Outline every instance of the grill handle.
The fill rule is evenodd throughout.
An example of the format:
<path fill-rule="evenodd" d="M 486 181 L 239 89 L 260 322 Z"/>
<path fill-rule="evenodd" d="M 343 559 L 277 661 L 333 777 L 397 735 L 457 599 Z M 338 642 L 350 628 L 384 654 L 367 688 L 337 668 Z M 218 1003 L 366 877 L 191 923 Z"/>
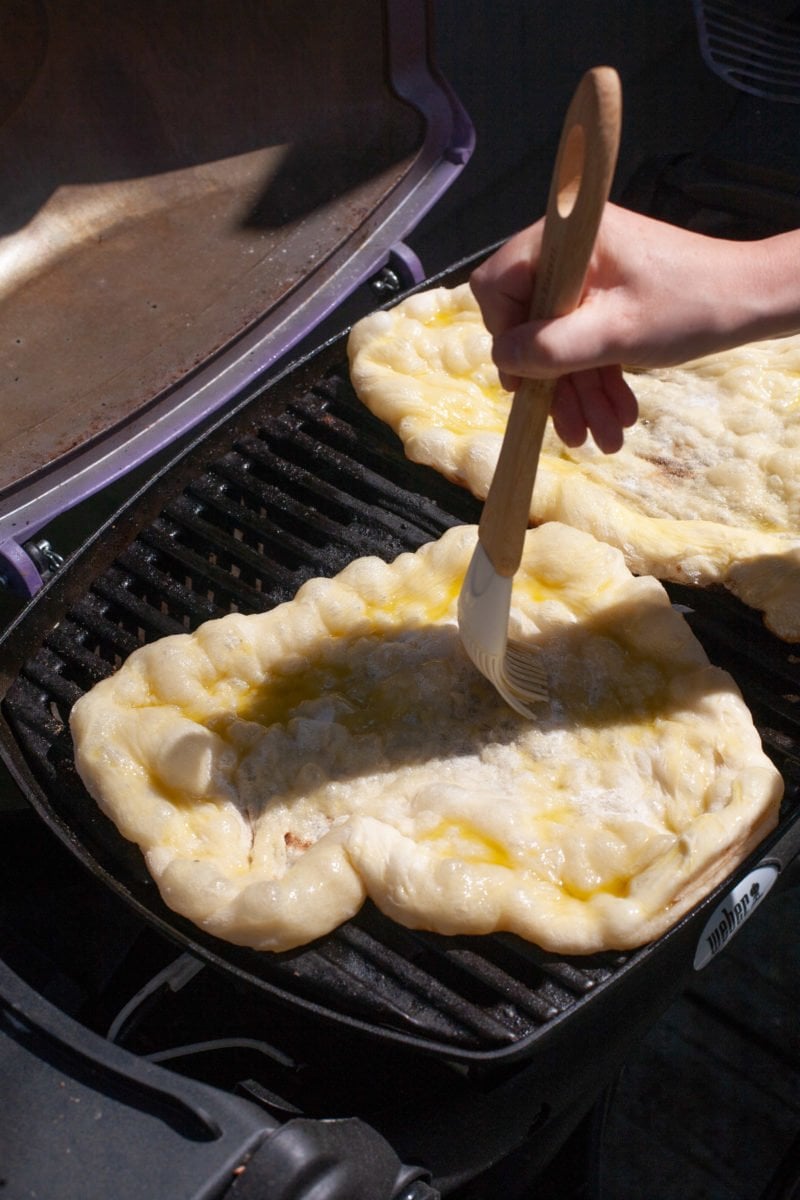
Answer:
<path fill-rule="evenodd" d="M 357 1118 L 322 1120 L 296 1118 L 288 1122 L 262 1142 L 226 1194 L 226 1200 L 294 1200 L 306 1192 L 299 1189 L 313 1186 L 314 1200 L 440 1200 L 440 1193 L 428 1185 L 425 1174 L 421 1169 L 403 1166 L 389 1143 L 371 1126 Z"/>

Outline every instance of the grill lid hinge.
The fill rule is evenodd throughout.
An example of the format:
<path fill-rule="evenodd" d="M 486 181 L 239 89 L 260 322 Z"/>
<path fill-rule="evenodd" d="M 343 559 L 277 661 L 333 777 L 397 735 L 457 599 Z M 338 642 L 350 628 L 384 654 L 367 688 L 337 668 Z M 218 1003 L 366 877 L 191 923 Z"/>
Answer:
<path fill-rule="evenodd" d="M 63 565 L 64 557 L 56 551 L 48 539 L 41 538 L 26 543 L 22 546 L 12 539 L 0 544 L 0 584 L 15 594 L 30 597 L 34 596 L 48 579 Z"/>

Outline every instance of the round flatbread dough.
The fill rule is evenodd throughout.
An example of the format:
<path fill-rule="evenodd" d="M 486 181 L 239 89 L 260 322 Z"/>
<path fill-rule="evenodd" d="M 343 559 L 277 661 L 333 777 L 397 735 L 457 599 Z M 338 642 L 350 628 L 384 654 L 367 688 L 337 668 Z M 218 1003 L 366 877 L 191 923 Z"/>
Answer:
<path fill-rule="evenodd" d="M 454 935 L 511 931 L 553 952 L 582 953 L 641 945 L 667 929 L 762 839 L 775 823 L 782 785 L 731 677 L 713 666 L 657 580 L 632 577 L 618 551 L 566 526 L 551 522 L 527 534 L 523 565 L 516 579 L 510 632 L 541 658 L 551 693 L 536 722 L 514 713 L 466 657 L 457 628 L 458 593 L 477 539 L 475 527 L 459 527 L 389 565 L 376 558 L 357 559 L 335 578 L 308 581 L 293 600 L 259 616 L 234 614 L 141 648 L 75 704 L 71 720 L 77 767 L 91 794 L 125 837 L 139 844 L 166 903 L 215 936 L 274 952 L 311 941 L 354 915 L 367 897 L 398 923 Z"/>

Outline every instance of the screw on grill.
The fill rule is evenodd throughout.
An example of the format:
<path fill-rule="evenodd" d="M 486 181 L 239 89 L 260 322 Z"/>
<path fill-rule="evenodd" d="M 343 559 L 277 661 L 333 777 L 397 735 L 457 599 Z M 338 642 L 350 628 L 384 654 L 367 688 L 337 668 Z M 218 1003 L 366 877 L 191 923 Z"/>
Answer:
<path fill-rule="evenodd" d="M 47 579 L 59 568 L 63 565 L 64 559 L 62 555 L 56 551 L 48 539 L 43 538 L 36 541 L 27 542 L 24 547 L 43 579 Z"/>

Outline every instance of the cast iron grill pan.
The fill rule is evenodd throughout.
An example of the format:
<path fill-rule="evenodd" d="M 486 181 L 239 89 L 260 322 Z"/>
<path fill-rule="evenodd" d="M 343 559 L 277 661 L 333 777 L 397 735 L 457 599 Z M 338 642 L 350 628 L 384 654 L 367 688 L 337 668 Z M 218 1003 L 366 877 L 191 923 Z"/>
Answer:
<path fill-rule="evenodd" d="M 571 1044 L 594 1037 L 597 1016 L 636 996 L 637 1013 L 663 1009 L 688 976 L 699 932 L 721 889 L 657 943 L 634 953 L 559 960 L 510 935 L 448 938 L 401 929 L 368 904 L 357 918 L 309 947 L 281 955 L 260 954 L 209 938 L 164 906 L 136 848 L 123 840 L 87 795 L 74 769 L 67 722 L 72 703 L 96 682 L 111 673 L 137 646 L 232 611 L 259 612 L 293 596 L 304 579 L 334 574 L 358 555 L 375 554 L 387 560 L 437 537 L 455 523 L 477 521 L 481 507 L 471 496 L 427 469 L 408 462 L 396 437 L 360 405 L 349 383 L 343 339 L 337 339 L 249 397 L 160 474 L 78 553 L 30 606 L 0 644 L 5 697 L 0 731 L 5 762 L 37 811 L 92 872 L 104 879 L 157 927 L 192 952 L 287 1004 L 450 1059 L 494 1061 L 528 1055 L 546 1039 L 555 1054 L 567 1027 Z M 673 598 L 692 610 L 688 618 L 714 661 L 732 671 L 750 705 L 767 748 L 787 782 L 781 827 L 752 860 L 786 863 L 795 852 L 800 766 L 800 677 L 795 654 L 727 593 L 675 589 Z M 434 282 L 459 283 L 470 262 Z"/>

